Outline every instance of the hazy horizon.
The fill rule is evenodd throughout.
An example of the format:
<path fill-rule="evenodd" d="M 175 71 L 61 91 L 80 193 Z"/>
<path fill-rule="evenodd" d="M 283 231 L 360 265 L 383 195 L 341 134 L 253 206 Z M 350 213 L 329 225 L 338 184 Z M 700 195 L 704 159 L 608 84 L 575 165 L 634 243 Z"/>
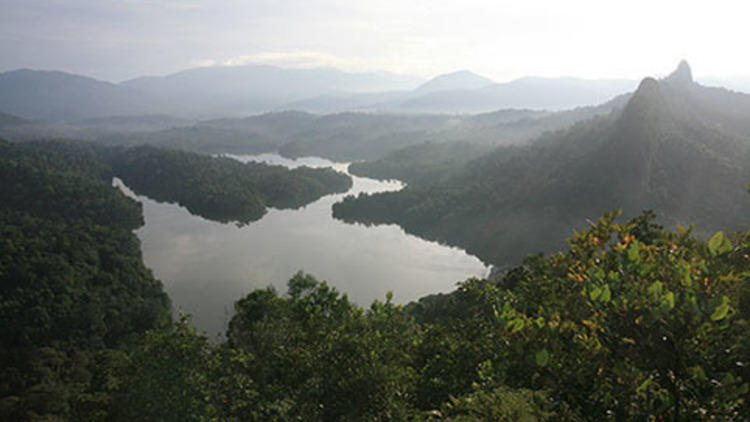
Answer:
<path fill-rule="evenodd" d="M 750 6 L 736 2 L 720 1 L 707 8 L 674 1 L 654 2 L 637 1 L 619 5 L 583 0 L 560 4 L 541 1 L 485 3 L 417 0 L 406 5 L 390 0 L 374 3 L 336 0 L 320 1 L 165 0 L 87 1 L 2 0 L 3 14 L 0 18 L 0 72 L 24 68 L 65 71 L 114 82 L 147 75 L 164 75 L 199 66 L 262 64 L 296 68 L 331 67 L 355 73 L 382 71 L 428 79 L 438 75 L 466 69 L 500 83 L 525 76 L 601 79 L 634 79 L 668 74 L 682 58 L 689 60 L 698 78 L 750 77 L 750 58 L 740 55 L 744 21 Z"/>

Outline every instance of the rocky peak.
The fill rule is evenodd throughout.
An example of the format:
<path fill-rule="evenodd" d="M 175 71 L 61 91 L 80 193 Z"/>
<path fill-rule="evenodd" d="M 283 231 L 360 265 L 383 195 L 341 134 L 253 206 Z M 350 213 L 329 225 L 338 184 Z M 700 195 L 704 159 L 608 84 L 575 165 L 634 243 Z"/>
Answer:
<path fill-rule="evenodd" d="M 642 80 L 638 88 L 633 95 L 630 100 L 627 108 L 640 107 L 646 107 L 650 108 L 656 105 L 660 105 L 663 101 L 660 84 L 660 82 L 653 78 L 647 77 Z"/>
<path fill-rule="evenodd" d="M 673 85 L 677 85 L 686 86 L 692 84 L 693 80 L 692 71 L 689 64 L 684 60 L 682 60 L 675 71 L 665 78 L 665 81 Z"/>
<path fill-rule="evenodd" d="M 662 82 L 650 77 L 642 80 L 638 88 L 632 96 L 624 109 L 622 114 L 618 122 L 620 126 L 619 130 L 623 133 L 633 135 L 633 131 L 639 132 L 644 131 L 648 132 L 650 127 L 656 127 L 669 118 L 670 112 L 670 107 L 665 99 L 662 84 Z M 637 137 L 646 138 L 640 135 Z"/>

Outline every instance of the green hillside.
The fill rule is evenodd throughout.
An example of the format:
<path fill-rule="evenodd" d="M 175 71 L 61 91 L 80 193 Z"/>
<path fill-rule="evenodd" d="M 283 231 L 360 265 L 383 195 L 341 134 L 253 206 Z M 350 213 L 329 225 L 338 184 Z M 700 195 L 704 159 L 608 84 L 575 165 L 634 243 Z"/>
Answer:
<path fill-rule="evenodd" d="M 594 219 L 604 211 L 621 208 L 626 216 L 635 216 L 645 209 L 654 209 L 660 221 L 670 227 L 695 223 L 700 232 L 707 233 L 719 228 L 737 229 L 746 227 L 750 204 L 743 192 L 750 175 L 750 135 L 740 136 L 743 122 L 750 121 L 750 96 L 701 86 L 693 82 L 685 65 L 675 74 L 661 81 L 647 77 L 620 111 L 573 125 L 570 129 L 546 134 L 527 147 L 502 147 L 465 165 L 449 178 L 425 178 L 425 183 L 413 184 L 402 191 L 349 198 L 334 206 L 334 216 L 345 220 L 372 223 L 395 223 L 420 236 L 462 247 L 486 261 L 498 264 L 518 262 L 528 253 L 547 252 L 558 249 L 573 227 L 583 227 L 588 219 Z M 700 112 L 722 95 L 736 107 L 713 108 L 711 113 Z"/>

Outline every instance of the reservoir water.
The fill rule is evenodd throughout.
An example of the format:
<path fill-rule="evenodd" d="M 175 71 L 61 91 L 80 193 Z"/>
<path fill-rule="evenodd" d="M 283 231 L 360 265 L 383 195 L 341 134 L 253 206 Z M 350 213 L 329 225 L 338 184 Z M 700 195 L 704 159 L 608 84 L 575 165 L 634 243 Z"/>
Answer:
<path fill-rule="evenodd" d="M 223 333 L 232 314 L 234 302 L 253 290 L 272 285 L 281 293 L 286 292 L 286 281 L 299 271 L 309 273 L 348 294 L 349 299 L 367 308 L 374 299 L 383 300 L 388 291 L 394 292 L 394 302 L 405 303 L 428 294 L 454 290 L 456 283 L 469 277 L 484 277 L 489 270 L 480 260 L 459 249 L 424 240 L 406 233 L 397 225 L 377 226 L 352 225 L 333 219 L 331 207 L 345 196 L 362 192 L 376 192 L 402 189 L 402 184 L 394 181 L 387 182 L 353 176 L 353 187 L 346 194 L 328 195 L 298 210 L 270 210 L 262 219 L 242 227 L 214 222 L 192 215 L 185 209 L 175 204 L 160 203 L 124 190 L 143 203 L 145 225 L 136 232 L 141 241 L 145 263 L 164 284 L 176 310 L 191 314 L 198 329 L 214 337 Z M 232 156 L 241 161 L 259 161 L 290 167 L 304 165 L 312 167 L 330 167 L 346 173 L 348 165 L 317 158 L 286 159 L 273 153 L 253 156 Z"/>

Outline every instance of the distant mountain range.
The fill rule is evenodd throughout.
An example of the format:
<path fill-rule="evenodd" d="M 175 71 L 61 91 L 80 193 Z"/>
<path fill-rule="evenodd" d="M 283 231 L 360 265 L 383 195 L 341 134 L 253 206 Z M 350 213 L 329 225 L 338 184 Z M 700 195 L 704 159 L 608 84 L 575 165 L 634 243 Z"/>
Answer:
<path fill-rule="evenodd" d="M 54 71 L 20 70 L 0 73 L 0 111 L 28 118 L 57 121 L 122 116 L 141 116 L 151 114 L 196 118 L 245 115 L 261 113 L 281 107 L 287 103 L 328 93 L 343 92 L 362 93 L 409 89 L 417 86 L 421 81 L 415 78 L 387 73 L 348 73 L 329 68 L 309 69 L 289 69 L 260 65 L 197 68 L 166 76 L 138 78 L 116 84 L 78 75 Z"/>
<path fill-rule="evenodd" d="M 54 71 L 17 70 L 0 74 L 0 111 L 30 119 L 63 120 L 91 117 L 136 114 L 146 114 L 157 111 L 157 105 L 133 91 L 112 83 L 105 82 L 82 76 Z"/>
<path fill-rule="evenodd" d="M 635 90 L 638 81 L 624 80 L 590 80 L 574 78 L 549 78 L 527 77 L 504 83 L 496 83 L 486 78 L 467 71 L 461 71 L 436 77 L 412 91 L 406 91 L 369 94 L 330 94 L 291 103 L 283 106 L 292 109 L 313 112 L 335 113 L 350 110 L 377 112 L 423 113 L 483 113 L 501 109 L 518 108 L 541 110 L 559 110 L 600 104 L 618 95 Z"/>
<path fill-rule="evenodd" d="M 334 206 L 334 216 L 350 221 L 396 224 L 417 235 L 463 247 L 487 262 L 498 264 L 517 262 L 527 253 L 548 252 L 559 249 L 572 227 L 583 227 L 587 219 L 595 220 L 605 211 L 621 208 L 629 218 L 646 209 L 654 209 L 662 222 L 672 228 L 679 223 L 686 226 L 694 222 L 701 234 L 720 229 L 747 229 L 750 205 L 746 187 L 750 176 L 750 96 L 719 88 L 706 87 L 694 82 L 690 68 L 684 61 L 673 74 L 661 80 L 646 78 L 619 111 L 580 122 L 566 130 L 548 133 L 527 146 L 499 148 L 467 163 L 448 176 L 417 174 L 416 182 L 401 191 L 350 198 Z M 382 163 L 368 170 L 381 170 L 390 168 Z"/>
<path fill-rule="evenodd" d="M 497 83 L 468 71 L 461 71 L 438 76 L 426 82 L 411 77 L 386 73 L 349 73 L 330 68 L 308 69 L 287 69 L 264 65 L 196 68 L 165 76 L 137 78 L 116 84 L 78 75 L 54 71 L 19 70 L 0 73 L 0 111 L 25 118 L 55 121 L 68 121 L 126 116 L 171 115 L 179 118 L 200 119 L 215 117 L 244 116 L 272 111 L 297 110 L 315 113 L 328 113 L 349 111 L 431 113 L 464 113 L 485 112 L 505 108 L 561 109 L 600 103 L 636 87 L 635 81 L 619 80 L 588 80 L 569 78 L 523 78 L 506 83 Z"/>

